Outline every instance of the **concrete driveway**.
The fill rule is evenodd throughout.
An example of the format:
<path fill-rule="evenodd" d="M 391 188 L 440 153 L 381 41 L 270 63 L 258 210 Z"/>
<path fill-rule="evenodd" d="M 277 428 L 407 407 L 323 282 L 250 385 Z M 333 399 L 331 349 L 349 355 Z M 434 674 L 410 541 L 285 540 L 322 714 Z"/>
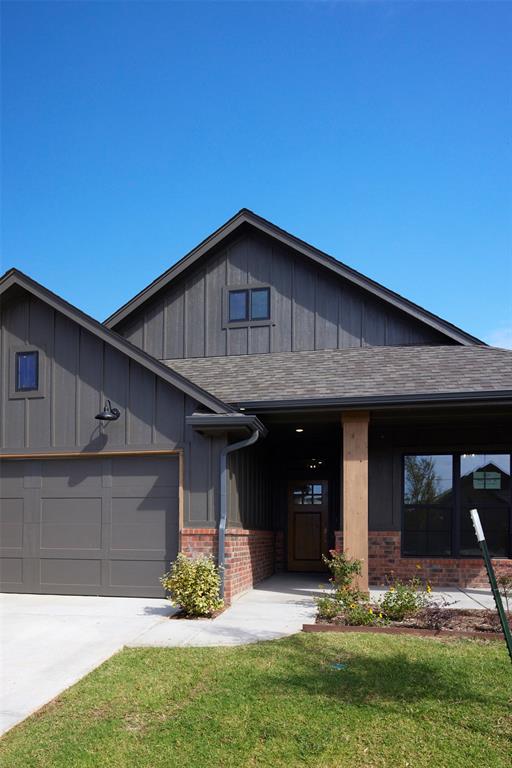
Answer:
<path fill-rule="evenodd" d="M 0 600 L 0 733 L 4 732 L 42 706 L 103 662 L 114 653 L 160 622 L 174 611 L 165 599 L 121 598 L 2 594 Z"/>

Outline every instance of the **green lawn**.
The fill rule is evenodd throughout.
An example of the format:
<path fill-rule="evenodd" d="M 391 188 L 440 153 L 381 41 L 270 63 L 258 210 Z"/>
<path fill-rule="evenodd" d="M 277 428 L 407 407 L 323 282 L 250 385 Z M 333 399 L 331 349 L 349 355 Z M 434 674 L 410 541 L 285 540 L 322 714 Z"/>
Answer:
<path fill-rule="evenodd" d="M 337 768 L 367 766 L 450 768 L 510 768 L 512 749 L 512 669 L 504 644 L 355 634 L 300 634 L 288 639 L 232 649 L 152 649 L 122 651 L 36 715 L 10 732 L 0 743 L 0 766 L 9 768 L 97 766 L 103 768 L 227 768 L 245 766 Z M 332 663 L 346 663 L 346 669 L 332 670 Z"/>

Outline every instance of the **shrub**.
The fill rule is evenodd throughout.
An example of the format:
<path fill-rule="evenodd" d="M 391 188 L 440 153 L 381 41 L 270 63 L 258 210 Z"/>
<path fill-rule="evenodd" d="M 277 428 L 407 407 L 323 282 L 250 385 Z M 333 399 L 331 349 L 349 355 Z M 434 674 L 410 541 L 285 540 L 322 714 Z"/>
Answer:
<path fill-rule="evenodd" d="M 217 610 L 223 607 L 223 601 L 219 598 L 220 584 L 220 578 L 219 569 L 211 556 L 202 556 L 192 559 L 180 552 L 176 559 L 171 565 L 169 572 L 163 575 L 160 581 L 165 590 L 169 592 L 169 598 L 173 605 L 178 606 L 189 616 L 210 616 Z"/>
<path fill-rule="evenodd" d="M 506 604 L 506 611 L 509 612 L 509 599 L 512 603 L 512 575 L 502 575 L 497 577 L 497 581 L 500 593 L 504 597 Z"/>
<path fill-rule="evenodd" d="M 353 586 L 354 578 L 362 573 L 362 564 L 360 560 L 350 559 L 344 553 L 331 550 L 330 557 L 323 556 L 324 561 L 331 573 L 330 582 L 334 590 L 327 595 L 316 599 L 319 618 L 329 620 L 339 616 L 346 620 L 346 624 L 352 624 L 351 618 L 352 614 L 357 624 L 372 623 L 371 619 L 372 615 L 368 601 L 368 596 Z"/>
<path fill-rule="evenodd" d="M 342 609 L 342 606 L 338 600 L 334 597 L 327 597 L 323 596 L 316 599 L 318 618 L 328 620 L 335 618 L 339 614 Z"/>
<path fill-rule="evenodd" d="M 330 579 L 331 584 L 335 587 L 336 591 L 342 591 L 351 588 L 355 577 L 361 574 L 362 570 L 362 563 L 360 560 L 348 558 L 344 552 L 338 552 L 331 549 L 329 557 L 323 556 L 324 563 L 327 565 L 332 575 Z"/>
<path fill-rule="evenodd" d="M 381 611 L 372 607 L 369 603 L 360 602 L 349 604 L 344 610 L 343 615 L 347 624 L 353 626 L 371 626 L 382 625 L 386 623 L 386 619 Z"/>
<path fill-rule="evenodd" d="M 380 609 L 387 619 L 394 621 L 401 621 L 407 617 L 415 615 L 421 609 L 427 606 L 429 602 L 430 587 L 427 585 L 426 590 L 421 582 L 418 578 L 414 578 L 407 582 L 394 581 L 379 603 Z"/>

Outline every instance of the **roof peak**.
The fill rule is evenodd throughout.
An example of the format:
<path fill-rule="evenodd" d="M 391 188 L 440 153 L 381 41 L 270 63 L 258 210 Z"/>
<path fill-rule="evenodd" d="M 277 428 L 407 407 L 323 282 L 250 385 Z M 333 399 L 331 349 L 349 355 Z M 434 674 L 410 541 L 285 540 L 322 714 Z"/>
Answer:
<path fill-rule="evenodd" d="M 484 342 L 361 273 L 330 255 L 309 244 L 247 208 L 241 208 L 238 212 L 178 261 L 107 318 L 103 324 L 112 329 L 128 317 L 163 288 L 204 257 L 240 227 L 245 224 L 249 224 L 259 231 L 276 240 L 343 278 L 436 330 L 459 344 L 468 345 L 484 345 Z"/>

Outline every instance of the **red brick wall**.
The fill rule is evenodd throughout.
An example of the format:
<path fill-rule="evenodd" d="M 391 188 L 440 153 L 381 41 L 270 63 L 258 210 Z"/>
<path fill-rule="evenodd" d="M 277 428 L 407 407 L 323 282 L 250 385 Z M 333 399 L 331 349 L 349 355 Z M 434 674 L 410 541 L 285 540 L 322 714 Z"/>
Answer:
<path fill-rule="evenodd" d="M 285 541 L 284 531 L 275 531 L 275 572 L 281 572 L 286 570 Z"/>
<path fill-rule="evenodd" d="M 427 558 L 401 557 L 400 547 L 401 535 L 399 531 L 369 531 L 369 578 L 371 586 L 379 586 L 385 584 L 387 574 L 392 574 L 399 579 L 408 579 L 419 575 L 434 586 L 455 587 L 489 588 L 485 567 L 481 558 Z M 512 575 L 512 559 L 494 559 L 493 562 L 497 575 L 505 574 Z M 342 549 L 343 535 L 340 530 L 335 533 L 337 551 Z"/>
<path fill-rule="evenodd" d="M 234 596 L 250 589 L 253 585 L 266 578 L 274 573 L 275 543 L 275 535 L 273 531 L 250 530 L 231 528 L 226 530 L 225 557 L 225 602 L 230 603 Z M 200 529 L 183 529 L 181 533 L 181 551 L 190 556 L 205 554 L 217 555 L 217 544 L 218 534 L 216 529 L 204 528 Z"/>

